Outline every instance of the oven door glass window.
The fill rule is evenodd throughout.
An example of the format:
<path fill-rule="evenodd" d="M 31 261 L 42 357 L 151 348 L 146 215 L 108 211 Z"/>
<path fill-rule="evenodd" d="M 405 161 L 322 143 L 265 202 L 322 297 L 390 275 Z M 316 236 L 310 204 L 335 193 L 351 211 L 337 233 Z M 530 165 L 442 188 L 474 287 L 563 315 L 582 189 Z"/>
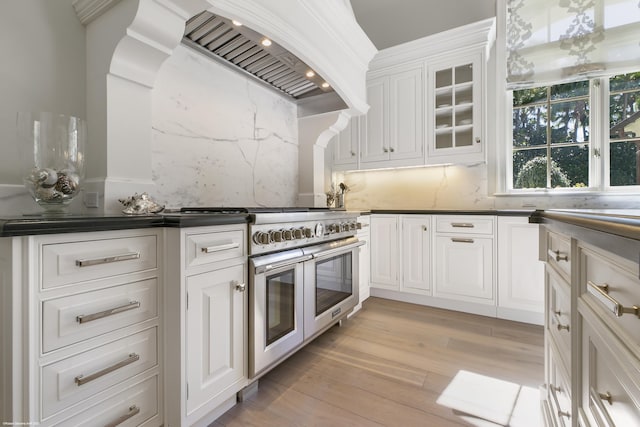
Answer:
<path fill-rule="evenodd" d="M 295 270 L 291 269 L 266 278 L 266 300 L 267 316 L 266 333 L 267 337 L 266 344 L 267 346 L 275 342 L 295 329 Z"/>
<path fill-rule="evenodd" d="M 352 263 L 352 253 L 348 252 L 340 255 L 322 260 L 316 261 L 316 317 L 352 295 L 353 290 Z"/>

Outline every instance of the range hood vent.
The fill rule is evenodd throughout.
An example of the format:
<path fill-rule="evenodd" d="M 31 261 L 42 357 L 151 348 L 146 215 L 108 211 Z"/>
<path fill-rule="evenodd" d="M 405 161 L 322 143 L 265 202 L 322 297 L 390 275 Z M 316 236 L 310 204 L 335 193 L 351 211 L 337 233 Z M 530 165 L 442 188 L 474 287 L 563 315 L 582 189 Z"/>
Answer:
<path fill-rule="evenodd" d="M 229 19 L 218 16 L 208 11 L 204 11 L 188 20 L 185 26 L 185 31 L 182 43 L 237 70 L 242 70 L 272 88 L 294 99 L 299 99 L 334 91 L 318 74 L 306 74 L 313 70 L 297 57 L 287 50 L 273 42 L 268 46 L 263 46 L 262 42 L 266 37 L 242 25 L 237 25 Z"/>

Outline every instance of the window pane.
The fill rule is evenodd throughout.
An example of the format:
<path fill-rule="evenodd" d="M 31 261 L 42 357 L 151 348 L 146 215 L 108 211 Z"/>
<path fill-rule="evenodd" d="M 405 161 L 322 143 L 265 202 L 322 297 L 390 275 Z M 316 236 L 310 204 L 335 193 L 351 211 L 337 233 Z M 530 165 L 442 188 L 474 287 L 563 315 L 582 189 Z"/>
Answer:
<path fill-rule="evenodd" d="M 619 142 L 610 144 L 610 186 L 640 185 L 638 181 L 638 157 L 640 154 L 640 141 L 636 142 Z"/>
<path fill-rule="evenodd" d="M 587 79 L 586 81 L 582 81 L 552 86 L 551 89 L 551 99 L 553 100 L 570 98 L 584 96 L 589 96 L 589 82 Z"/>
<path fill-rule="evenodd" d="M 514 151 L 513 156 L 513 188 L 546 188 L 547 164 L 546 148 L 538 149 Z"/>
<path fill-rule="evenodd" d="M 530 106 L 532 107 L 513 108 L 513 144 L 514 148 L 519 147 L 524 147 L 546 145 L 547 141 L 547 106 Z"/>
<path fill-rule="evenodd" d="M 621 91 L 627 89 L 634 89 L 640 87 L 640 72 L 614 76 L 610 78 L 610 92 Z"/>
<path fill-rule="evenodd" d="M 551 185 L 553 188 L 560 187 L 587 187 L 589 180 L 589 150 L 588 145 L 574 146 L 552 148 L 551 153 L 552 157 L 551 172 Z"/>
<path fill-rule="evenodd" d="M 513 106 L 515 107 L 532 104 L 533 103 L 546 102 L 547 96 L 547 87 L 542 87 L 540 88 L 534 88 L 530 89 L 518 90 L 513 92 Z"/>
<path fill-rule="evenodd" d="M 551 104 L 551 115 L 552 119 L 551 128 L 551 143 L 582 143 L 589 140 L 589 112 L 588 101 L 584 100 L 578 100 Z"/>

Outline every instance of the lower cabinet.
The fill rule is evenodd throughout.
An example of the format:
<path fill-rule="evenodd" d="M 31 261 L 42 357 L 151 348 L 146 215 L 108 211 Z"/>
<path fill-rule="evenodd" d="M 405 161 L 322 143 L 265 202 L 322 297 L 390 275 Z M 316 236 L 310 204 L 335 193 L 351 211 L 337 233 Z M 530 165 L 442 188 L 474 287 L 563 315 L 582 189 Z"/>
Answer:
<path fill-rule="evenodd" d="M 162 289 L 163 285 L 159 262 L 163 255 L 162 230 L 144 229 L 0 238 L 0 317 L 2 354 L 0 358 L 0 420 L 3 425 L 67 426 L 72 425 L 134 425 L 163 426 L 162 365 L 163 328 L 160 314 L 163 309 Z"/>
<path fill-rule="evenodd" d="M 538 224 L 528 224 L 528 217 L 484 215 L 417 215 L 373 214 L 371 220 L 371 292 L 375 296 L 536 324 L 544 324 L 544 264 L 538 260 Z"/>
<path fill-rule="evenodd" d="M 166 289 L 166 335 L 165 359 L 166 373 L 165 390 L 166 426 L 206 426 L 236 403 L 236 393 L 248 384 L 248 346 L 247 342 L 248 316 L 246 245 L 246 224 L 175 229 L 167 229 L 167 247 L 175 249 L 175 253 L 167 252 L 166 275 L 168 285 Z"/>
<path fill-rule="evenodd" d="M 360 247 L 359 260 L 359 302 L 348 316 L 350 317 L 360 310 L 364 301 L 370 296 L 370 233 L 371 215 L 365 215 L 358 217 L 357 222 L 361 224 L 361 229 L 357 231 L 357 238 L 365 244 Z"/>
<path fill-rule="evenodd" d="M 396 215 L 372 215 L 371 220 L 371 287 L 412 294 L 430 295 L 430 264 L 431 242 L 430 238 L 431 222 L 431 216 L 415 215 L 400 216 Z"/>
<path fill-rule="evenodd" d="M 640 299 L 639 264 L 636 257 L 640 250 L 640 242 L 605 233 L 582 229 L 578 227 L 557 229 L 554 225 L 545 225 L 545 231 L 541 235 L 542 254 L 546 262 L 546 292 L 545 363 L 546 391 L 543 397 L 543 406 L 550 419 L 546 426 L 588 427 L 640 425 L 640 333 L 638 327 L 638 313 L 635 307 Z"/>

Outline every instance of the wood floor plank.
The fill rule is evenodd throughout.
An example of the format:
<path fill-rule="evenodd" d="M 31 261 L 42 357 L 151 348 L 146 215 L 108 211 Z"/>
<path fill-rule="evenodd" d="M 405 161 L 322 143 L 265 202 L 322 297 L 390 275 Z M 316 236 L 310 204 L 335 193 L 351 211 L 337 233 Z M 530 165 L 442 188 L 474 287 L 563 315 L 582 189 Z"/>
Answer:
<path fill-rule="evenodd" d="M 237 405 L 217 420 L 213 427 L 246 426 L 409 426 L 459 427 L 471 425 L 451 409 L 438 404 L 437 400 L 458 372 L 464 370 L 523 385 L 537 387 L 543 382 L 543 332 L 542 327 L 370 297 L 361 311 L 341 327 L 333 327 L 260 379 L 258 393 Z"/>

